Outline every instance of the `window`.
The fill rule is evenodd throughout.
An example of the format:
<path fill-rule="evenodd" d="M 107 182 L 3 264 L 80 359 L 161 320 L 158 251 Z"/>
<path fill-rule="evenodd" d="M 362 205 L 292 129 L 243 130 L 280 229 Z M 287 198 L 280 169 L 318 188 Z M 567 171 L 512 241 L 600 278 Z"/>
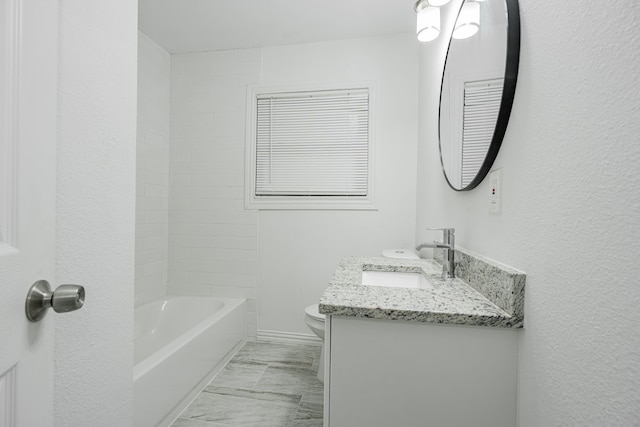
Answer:
<path fill-rule="evenodd" d="M 354 88 L 339 88 L 297 91 L 279 91 L 254 89 L 250 95 L 251 110 L 248 118 L 247 171 L 246 199 L 248 207 L 262 209 L 301 209 L 333 209 L 372 208 L 371 169 L 371 89 L 368 85 Z"/>
<path fill-rule="evenodd" d="M 500 106 L 504 83 L 504 79 L 494 79 L 469 82 L 465 82 L 464 95 L 462 149 L 462 177 L 462 187 L 469 185 L 476 176 L 484 161 L 492 141 Z"/>

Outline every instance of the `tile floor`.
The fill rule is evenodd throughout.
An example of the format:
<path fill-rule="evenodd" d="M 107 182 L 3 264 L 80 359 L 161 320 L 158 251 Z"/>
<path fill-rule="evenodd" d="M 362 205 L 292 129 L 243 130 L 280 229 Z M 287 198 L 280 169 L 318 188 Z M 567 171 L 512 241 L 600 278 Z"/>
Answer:
<path fill-rule="evenodd" d="M 172 425 L 172 427 L 304 427 L 323 427 L 323 385 L 316 377 L 318 363 L 321 350 L 319 346 L 305 345 L 293 345 L 265 342 L 247 342 Z"/>

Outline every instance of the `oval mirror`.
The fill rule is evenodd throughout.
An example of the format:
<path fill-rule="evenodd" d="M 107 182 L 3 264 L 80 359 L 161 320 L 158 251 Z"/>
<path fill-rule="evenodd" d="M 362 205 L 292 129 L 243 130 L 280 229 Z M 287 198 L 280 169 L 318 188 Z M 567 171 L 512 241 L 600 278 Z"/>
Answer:
<path fill-rule="evenodd" d="M 450 187 L 458 191 L 472 190 L 481 182 L 490 169 L 498 153 L 507 125 L 514 96 L 519 59 L 520 35 L 518 1 L 514 0 L 464 0 L 459 11 L 447 52 L 441 86 L 439 114 L 439 134 L 441 162 L 444 174 Z"/>

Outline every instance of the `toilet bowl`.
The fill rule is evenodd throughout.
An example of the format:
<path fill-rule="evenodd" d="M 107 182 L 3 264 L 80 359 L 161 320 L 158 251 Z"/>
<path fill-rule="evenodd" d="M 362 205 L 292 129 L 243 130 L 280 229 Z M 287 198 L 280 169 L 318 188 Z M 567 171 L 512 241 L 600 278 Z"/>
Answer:
<path fill-rule="evenodd" d="M 313 304 L 305 308 L 305 322 L 310 329 L 322 340 L 322 348 L 319 363 L 317 376 L 320 381 L 324 383 L 324 348 L 325 326 L 325 315 L 319 313 L 319 304 Z"/>
<path fill-rule="evenodd" d="M 322 341 L 322 348 L 319 363 L 318 372 L 317 376 L 320 381 L 324 383 L 324 354 L 325 322 L 325 315 L 319 313 L 319 304 L 313 304 L 305 308 L 305 322 L 308 326 Z M 391 258 L 419 259 L 419 256 L 411 249 L 385 249 L 382 253 L 382 257 Z"/>

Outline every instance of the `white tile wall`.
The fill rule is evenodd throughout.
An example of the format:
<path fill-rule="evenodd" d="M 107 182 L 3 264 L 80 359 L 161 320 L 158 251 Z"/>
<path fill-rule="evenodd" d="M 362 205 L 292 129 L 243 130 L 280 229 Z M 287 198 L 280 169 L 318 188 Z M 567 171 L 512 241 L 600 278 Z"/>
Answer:
<path fill-rule="evenodd" d="M 259 83 L 261 67 L 261 51 L 257 49 L 171 55 L 171 127 L 169 225 L 169 293 L 248 298 L 249 304 L 248 335 L 254 337 L 256 333 L 257 266 L 257 212 L 245 210 L 243 199 L 246 84 Z"/>
<path fill-rule="evenodd" d="M 136 255 L 135 304 L 139 305 L 167 294 L 169 193 L 170 72 L 171 70 L 170 55 L 140 31 L 138 37 L 138 125 L 137 150 Z"/>
<path fill-rule="evenodd" d="M 304 306 L 317 301 L 341 255 L 378 254 L 385 247 L 412 246 L 415 220 L 415 159 L 417 126 L 415 84 L 417 77 L 417 54 L 414 36 L 404 36 L 282 47 L 171 55 L 171 122 L 169 232 L 169 293 L 180 294 L 244 297 L 249 301 L 249 336 L 256 336 L 261 330 L 312 334 L 303 322 Z M 281 85 L 364 81 L 376 81 L 379 94 L 376 150 L 382 160 L 376 164 L 378 212 L 316 212 L 248 211 L 243 208 L 246 89 L 247 84 Z M 261 226 L 258 240 L 258 222 Z"/>
<path fill-rule="evenodd" d="M 373 122 L 374 189 L 376 211 L 259 211 L 259 278 L 258 335 L 275 333 L 312 334 L 304 322 L 304 307 L 318 302 L 341 258 L 345 256 L 377 256 L 386 248 L 413 247 L 415 243 L 417 164 L 416 160 L 418 119 L 417 110 L 418 51 L 419 45 L 412 34 L 332 41 L 302 45 L 265 47 L 262 52 L 263 58 L 260 84 L 269 87 L 281 85 L 320 85 L 331 83 L 370 82 L 374 83 Z"/>

